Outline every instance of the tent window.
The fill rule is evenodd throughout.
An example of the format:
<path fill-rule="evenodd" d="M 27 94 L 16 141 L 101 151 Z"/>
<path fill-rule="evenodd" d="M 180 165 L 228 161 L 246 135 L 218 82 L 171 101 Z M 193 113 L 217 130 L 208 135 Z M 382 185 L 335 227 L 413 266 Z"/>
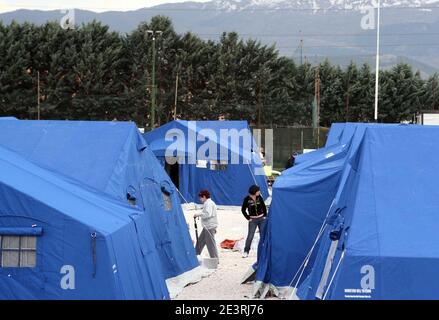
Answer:
<path fill-rule="evenodd" d="M 212 170 L 219 171 L 223 171 L 227 170 L 227 164 L 228 166 L 227 160 L 215 161 L 217 160 L 214 160 L 210 161 L 210 169 Z"/>
<path fill-rule="evenodd" d="M 164 203 L 164 207 L 165 211 L 172 211 L 172 200 L 170 195 L 171 194 L 165 191 L 162 191 L 163 199 Z"/>
<path fill-rule="evenodd" d="M 196 165 L 197 168 L 207 168 L 207 160 L 197 160 Z"/>
<path fill-rule="evenodd" d="M 7 268 L 5 267 L 14 268 L 31 268 L 36 266 L 36 252 L 37 236 L 0 236 L 0 267 Z"/>

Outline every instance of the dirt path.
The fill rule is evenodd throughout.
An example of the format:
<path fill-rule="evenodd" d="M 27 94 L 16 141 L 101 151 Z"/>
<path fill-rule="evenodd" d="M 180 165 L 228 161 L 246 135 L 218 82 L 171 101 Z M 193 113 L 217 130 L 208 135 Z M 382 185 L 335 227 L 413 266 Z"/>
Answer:
<path fill-rule="evenodd" d="M 240 283 L 244 275 L 252 264 L 256 261 L 256 250 L 251 250 L 249 258 L 242 258 L 241 252 L 234 252 L 230 250 L 219 249 L 219 256 L 220 262 L 217 271 L 210 276 L 193 285 L 186 287 L 180 295 L 175 299 L 180 300 L 207 300 L 211 299 L 226 300 L 237 300 L 248 299 L 252 296 L 253 284 L 249 284 L 241 285 Z M 226 239 L 236 240 L 246 237 L 247 233 L 247 222 L 240 212 L 239 208 L 230 207 L 226 210 L 222 209 L 218 210 L 219 227 L 217 233 L 216 240 L 218 244 Z M 194 210 L 185 210 L 185 216 L 190 226 L 190 232 L 193 240 L 195 238 L 193 223 L 193 218 Z M 206 249 L 202 252 L 202 256 L 209 256 Z M 201 232 L 201 227 L 199 222 L 198 224 L 199 232 Z"/>

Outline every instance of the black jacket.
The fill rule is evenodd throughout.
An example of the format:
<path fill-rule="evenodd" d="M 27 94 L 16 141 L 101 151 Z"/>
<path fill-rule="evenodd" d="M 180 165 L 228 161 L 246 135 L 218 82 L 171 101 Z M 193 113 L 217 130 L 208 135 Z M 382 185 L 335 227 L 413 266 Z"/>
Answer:
<path fill-rule="evenodd" d="M 244 216 L 247 220 L 251 220 L 249 219 L 252 218 L 263 215 L 265 218 L 267 215 L 267 210 L 266 206 L 262 197 L 260 196 L 257 197 L 256 202 L 249 196 L 248 196 L 244 199 L 241 210 Z"/>

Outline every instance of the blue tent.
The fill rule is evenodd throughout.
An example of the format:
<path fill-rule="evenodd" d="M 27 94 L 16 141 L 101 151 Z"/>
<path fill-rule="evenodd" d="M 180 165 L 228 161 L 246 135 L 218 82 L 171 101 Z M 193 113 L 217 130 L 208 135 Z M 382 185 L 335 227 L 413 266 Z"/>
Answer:
<path fill-rule="evenodd" d="M 437 289 L 439 260 L 438 234 L 439 218 L 437 214 L 439 207 L 439 193 L 436 184 L 439 167 L 436 157 L 439 152 L 439 127 L 405 126 L 376 127 L 370 126 L 366 128 L 360 145 L 349 161 L 349 167 L 339 188 L 329 217 L 326 222 L 327 230 L 321 237 L 319 250 L 311 273 L 299 289 L 299 297 L 308 299 L 439 299 L 439 293 Z"/>
<path fill-rule="evenodd" d="M 132 203 L 151 217 L 151 226 L 163 273 L 166 279 L 180 275 L 198 266 L 195 252 L 181 208 L 179 197 L 171 181 L 145 142 L 134 123 L 130 122 L 47 121 L 21 121 L 0 121 L 0 145 L 13 151 L 30 161 L 48 170 L 70 178 L 121 201 Z"/>
<path fill-rule="evenodd" d="M 255 152 L 257 148 L 246 121 L 188 121 L 177 120 L 168 123 L 143 135 L 154 153 L 173 178 L 185 200 L 189 202 L 198 202 L 198 192 L 205 188 L 211 192 L 213 200 L 218 204 L 225 205 L 240 205 L 250 186 L 254 184 L 260 185 L 263 197 L 268 197 L 268 188 L 261 161 L 257 152 Z M 172 171 L 166 160 L 167 157 L 178 162 L 173 166 L 179 169 Z M 236 135 L 238 139 L 231 139 L 227 134 Z M 207 145 L 211 148 L 205 152 L 201 152 Z M 166 154 L 167 150 L 173 150 L 170 156 Z"/>
<path fill-rule="evenodd" d="M 345 127 L 346 123 L 333 123 L 328 133 L 327 139 L 325 145 L 325 147 L 328 147 L 336 144 L 339 143 Z"/>
<path fill-rule="evenodd" d="M 262 238 L 258 254 L 257 271 L 257 279 L 262 285 L 269 284 L 279 289 L 287 289 L 301 284 L 311 270 L 308 266 L 304 268 L 304 264 L 311 265 L 315 259 L 319 244 L 316 240 L 335 200 L 341 184 L 345 181 L 349 166 L 349 161 L 357 151 L 362 141 L 366 128 L 396 126 L 387 124 L 373 124 L 347 123 L 332 127 L 340 129 L 336 134 L 338 142 L 322 149 L 312 152 L 313 156 L 306 161 L 287 170 L 278 178 L 273 186 L 273 196 L 266 231 Z"/>
<path fill-rule="evenodd" d="M 256 277 L 258 281 L 278 287 L 287 287 L 293 285 L 295 279 L 294 274 L 300 267 L 311 247 L 331 204 L 335 195 L 348 150 L 348 145 L 338 145 L 326 149 L 326 154 L 320 157 L 285 170 L 281 176 L 277 178 L 273 186 L 272 200 L 266 231 L 262 236 L 258 252 L 257 273 Z"/>
<path fill-rule="evenodd" d="M 0 147 L 0 299 L 165 299 L 169 297 L 147 215 L 139 209 L 44 169 L 25 160 L 16 154 Z"/>

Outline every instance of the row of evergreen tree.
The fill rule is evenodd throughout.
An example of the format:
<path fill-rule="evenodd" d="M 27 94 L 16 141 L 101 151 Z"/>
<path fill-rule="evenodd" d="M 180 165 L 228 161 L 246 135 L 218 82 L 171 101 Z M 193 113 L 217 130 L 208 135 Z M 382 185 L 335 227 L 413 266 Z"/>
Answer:
<path fill-rule="evenodd" d="M 0 25 L 0 115 L 13 115 L 23 119 L 36 119 L 39 87 L 41 119 L 134 120 L 141 126 L 148 126 L 150 109 L 152 55 L 152 39 L 147 30 L 160 30 L 164 33 L 156 39 L 157 55 L 157 125 L 171 120 L 175 102 L 176 80 L 178 74 L 178 116 L 185 119 L 215 119 L 222 113 L 229 119 L 242 119 L 261 125 L 311 125 L 316 75 L 320 76 L 320 126 L 327 126 L 336 121 L 373 121 L 375 75 L 367 64 L 357 67 L 353 62 L 345 69 L 325 61 L 316 67 L 308 63 L 297 64 L 290 58 L 279 56 L 275 46 L 266 46 L 255 40 L 243 40 L 235 33 L 224 33 L 218 41 L 204 41 L 192 33 L 176 34 L 170 19 L 159 15 L 147 23 L 140 24 L 131 34 L 118 34 L 96 21 L 71 30 L 64 30 L 55 22 L 38 26 L 26 23 L 20 24 Z M 425 80 L 407 64 L 399 64 L 391 69 L 380 72 L 380 108 L 379 121 L 384 122 L 397 122 L 410 119 L 419 110 L 437 108 L 438 80 L 437 74 Z"/>

